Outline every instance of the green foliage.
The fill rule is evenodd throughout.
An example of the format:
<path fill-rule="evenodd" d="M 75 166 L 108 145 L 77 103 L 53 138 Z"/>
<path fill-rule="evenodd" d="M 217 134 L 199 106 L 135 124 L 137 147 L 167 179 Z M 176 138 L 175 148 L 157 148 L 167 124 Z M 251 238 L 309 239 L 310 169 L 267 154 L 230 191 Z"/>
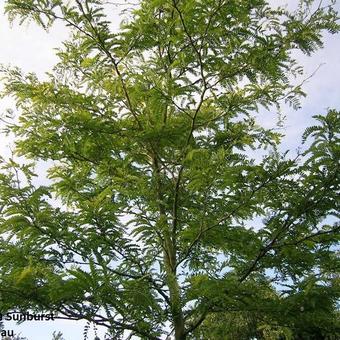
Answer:
<path fill-rule="evenodd" d="M 70 28 L 70 37 L 57 52 L 59 61 L 43 81 L 16 68 L 1 67 L 5 95 L 15 98 L 18 116 L 4 128 L 15 135 L 15 157 L 1 160 L 0 191 L 0 312 L 15 309 L 45 311 L 107 327 L 109 336 L 115 339 L 136 336 L 142 339 L 164 339 L 170 327 L 176 339 L 280 339 L 324 339 L 339 336 L 336 301 L 339 296 L 339 283 L 334 273 L 339 271 L 336 249 L 339 238 L 338 210 L 339 168 L 339 111 L 331 110 L 324 116 L 316 116 L 317 123 L 303 134 L 305 149 L 295 158 L 277 151 L 282 135 L 257 124 L 255 115 L 260 109 L 275 110 L 285 101 L 298 109 L 303 90 L 296 82 L 304 70 L 292 56 L 295 49 L 309 55 L 321 47 L 323 32 L 337 33 L 340 28 L 333 4 L 302 0 L 296 11 L 290 12 L 283 7 L 273 8 L 264 0 L 142 1 L 126 14 L 118 32 L 112 32 L 109 3 L 98 0 L 73 1 L 49 0 L 7 0 L 5 9 L 11 20 L 32 20 L 47 29 L 58 19 Z M 39 165 L 43 160 L 48 168 L 46 185 L 39 185 Z M 254 154 L 261 151 L 266 155 L 256 162 Z M 21 155 L 25 161 L 15 161 Z"/>

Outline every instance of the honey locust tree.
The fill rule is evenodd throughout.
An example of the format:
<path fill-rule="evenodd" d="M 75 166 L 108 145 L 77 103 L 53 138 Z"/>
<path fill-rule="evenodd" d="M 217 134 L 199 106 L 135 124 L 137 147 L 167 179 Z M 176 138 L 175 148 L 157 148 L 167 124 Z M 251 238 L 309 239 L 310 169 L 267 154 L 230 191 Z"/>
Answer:
<path fill-rule="evenodd" d="M 333 109 L 305 132 L 306 145 L 297 158 L 278 151 L 281 135 L 275 130 L 262 127 L 255 122 L 258 110 L 271 118 L 281 103 L 287 101 L 297 108 L 303 92 L 299 83 L 302 69 L 292 55 L 296 50 L 309 55 L 321 47 L 323 32 L 336 33 L 339 29 L 334 3 L 303 0 L 291 12 L 284 7 L 273 7 L 264 0 L 144 0 L 126 11 L 120 29 L 113 31 L 112 4 L 97 0 L 7 0 L 5 9 L 10 19 L 32 20 L 46 29 L 59 20 L 70 29 L 70 37 L 57 52 L 59 61 L 44 79 L 12 67 L 2 67 L 4 95 L 12 96 L 16 101 L 17 115 L 4 126 L 15 138 L 15 153 L 26 160 L 20 163 L 17 158 L 3 159 L 0 189 L 1 214 L 0 311 L 18 310 L 52 311 L 62 318 L 85 319 L 108 328 L 108 335 L 115 339 L 134 336 L 143 339 L 161 339 L 172 333 L 176 339 L 219 337 L 220 320 L 236 315 L 239 321 L 259 319 L 294 331 L 304 309 L 304 325 L 325 332 L 337 332 L 335 302 L 337 295 L 335 245 L 339 228 L 336 219 L 337 189 L 339 113 Z M 49 184 L 39 185 L 41 173 L 33 166 L 42 162 L 48 167 Z M 254 229 L 254 219 L 261 221 Z M 262 326 L 258 321 L 252 329 Z"/>

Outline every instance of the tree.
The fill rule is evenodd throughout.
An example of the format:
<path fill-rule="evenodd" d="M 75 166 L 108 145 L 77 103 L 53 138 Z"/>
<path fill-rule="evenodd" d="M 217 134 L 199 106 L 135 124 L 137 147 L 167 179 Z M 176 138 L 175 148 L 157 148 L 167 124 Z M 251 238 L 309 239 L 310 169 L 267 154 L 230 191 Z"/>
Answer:
<path fill-rule="evenodd" d="M 340 332 L 336 322 L 336 302 L 339 286 L 335 246 L 339 236 L 337 191 L 339 187 L 338 111 L 330 110 L 326 116 L 317 116 L 318 124 L 306 130 L 304 149 L 296 157 L 277 151 L 282 135 L 275 129 L 266 129 L 256 123 L 255 112 L 263 107 L 271 112 L 285 102 L 299 108 L 299 97 L 305 94 L 297 81 L 303 70 L 291 54 L 295 49 L 309 55 L 322 46 L 322 32 L 339 32 L 338 18 L 333 4 L 302 0 L 295 11 L 273 7 L 263 0 L 144 0 L 126 14 L 119 32 L 112 32 L 109 18 L 110 4 L 99 0 L 7 0 L 6 9 L 10 19 L 33 20 L 46 29 L 59 19 L 70 28 L 70 38 L 58 51 L 59 62 L 43 81 L 16 68 L 3 68 L 4 94 L 15 98 L 19 117 L 7 123 L 7 131 L 15 135 L 16 155 L 25 157 L 25 162 L 3 159 L 0 190 L 1 214 L 0 309 L 51 311 L 62 317 L 87 320 L 106 327 L 112 338 L 160 339 L 171 333 L 178 339 L 201 338 L 208 326 L 208 334 L 217 334 L 219 321 L 234 315 L 238 321 L 258 331 L 260 323 L 288 327 L 298 338 L 302 327 L 318 330 L 323 337 Z M 46 161 L 50 184 L 38 185 L 34 165 Z M 261 160 L 254 160 L 254 154 L 268 149 Z M 263 220 L 258 228 L 250 227 L 255 218 Z M 319 326 L 327 320 L 327 329 Z"/>
<path fill-rule="evenodd" d="M 53 339 L 51 340 L 66 340 L 63 338 L 63 334 L 60 332 L 53 332 L 52 337 L 53 335 Z"/>

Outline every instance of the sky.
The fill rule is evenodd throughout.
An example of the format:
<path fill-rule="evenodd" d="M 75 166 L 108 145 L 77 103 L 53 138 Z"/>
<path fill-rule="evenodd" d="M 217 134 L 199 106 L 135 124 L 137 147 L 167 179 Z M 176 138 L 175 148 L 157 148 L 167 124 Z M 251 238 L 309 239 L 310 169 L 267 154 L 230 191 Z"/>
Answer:
<path fill-rule="evenodd" d="M 307 94 L 306 98 L 302 99 L 302 108 L 297 111 L 284 106 L 283 114 L 286 118 L 284 130 L 285 136 L 283 140 L 282 148 L 295 150 L 300 144 L 301 135 L 305 128 L 313 123 L 311 117 L 316 114 L 325 114 L 328 108 L 340 109 L 340 93 L 339 89 L 340 69 L 340 36 L 332 36 L 327 34 L 324 38 L 325 44 L 324 48 L 310 57 L 299 55 L 298 59 L 305 69 L 305 77 L 309 76 L 317 69 L 319 70 L 305 83 L 303 88 Z M 61 46 L 61 42 L 68 37 L 67 31 L 60 23 L 53 26 L 48 33 L 33 24 L 20 26 L 16 23 L 11 27 L 3 14 L 4 0 L 0 0 L 0 64 L 17 66 L 27 72 L 33 71 L 42 79 L 46 71 L 50 70 L 57 61 L 54 48 Z M 19 326 L 9 322 L 5 322 L 5 329 L 13 329 L 16 333 L 20 332 L 30 340 L 51 340 L 53 331 L 62 331 L 64 336 L 65 340 L 83 340 L 83 328 L 85 322 L 64 321 L 49 322 L 27 322 Z M 271 112 L 265 112 L 258 118 L 262 123 L 269 126 L 275 122 L 275 115 Z M 0 135 L 0 154 L 7 155 L 11 141 Z M 9 99 L 0 100 L 0 115 L 8 107 L 14 105 Z M 113 14 L 111 19 L 117 26 L 120 20 L 118 14 Z M 340 9 L 340 5 L 336 4 L 337 8 Z"/>

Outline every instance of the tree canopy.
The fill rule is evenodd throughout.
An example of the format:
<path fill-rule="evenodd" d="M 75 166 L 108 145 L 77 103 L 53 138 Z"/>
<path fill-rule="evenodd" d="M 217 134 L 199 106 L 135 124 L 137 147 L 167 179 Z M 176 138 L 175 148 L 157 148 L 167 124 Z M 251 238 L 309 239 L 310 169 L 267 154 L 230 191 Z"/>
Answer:
<path fill-rule="evenodd" d="M 119 31 L 113 30 L 110 2 L 99 0 L 6 0 L 6 11 L 10 19 L 32 20 L 46 29 L 60 19 L 70 30 L 70 37 L 57 52 L 59 61 L 42 81 L 33 73 L 26 74 L 16 67 L 1 67 L 5 95 L 15 98 L 17 115 L 6 123 L 5 130 L 15 136 L 15 157 L 2 160 L 0 183 L 0 312 L 11 310 L 51 311 L 62 317 L 87 320 L 106 327 L 110 338 L 164 339 L 171 334 L 177 339 L 322 339 L 339 336 L 340 328 L 336 302 L 339 296 L 338 262 L 336 254 L 339 237 L 338 210 L 339 174 L 339 112 L 331 108 L 326 115 L 315 115 L 315 125 L 306 129 L 298 155 L 279 151 L 281 131 L 260 126 L 256 118 L 257 111 L 272 117 L 284 102 L 298 108 L 304 94 L 300 81 L 303 69 L 294 57 L 297 51 L 310 55 L 322 46 L 324 32 L 337 33 L 340 28 L 334 2 L 301 0 L 294 10 L 274 6 L 263 0 L 142 0 L 125 13 Z M 48 184 L 39 184 L 42 175 L 36 167 L 42 162 L 47 165 Z"/>

